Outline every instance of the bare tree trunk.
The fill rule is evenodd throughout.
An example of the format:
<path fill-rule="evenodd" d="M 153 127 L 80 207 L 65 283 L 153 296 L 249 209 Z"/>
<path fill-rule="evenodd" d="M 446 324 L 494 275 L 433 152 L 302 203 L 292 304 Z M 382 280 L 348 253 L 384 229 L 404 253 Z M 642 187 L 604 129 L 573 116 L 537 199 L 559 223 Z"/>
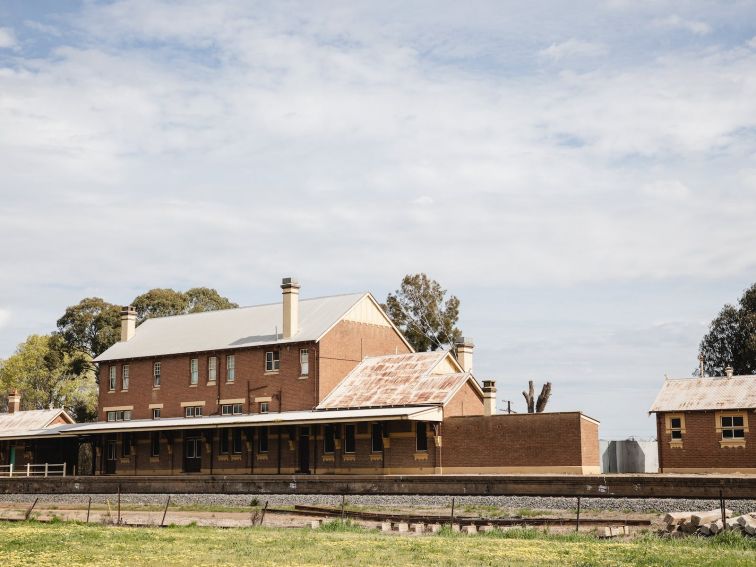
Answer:
<path fill-rule="evenodd" d="M 526 401 L 527 409 L 528 413 L 535 413 L 535 404 L 534 385 L 532 379 L 529 383 L 529 388 L 528 392 L 524 391 L 522 393 Z"/>
<path fill-rule="evenodd" d="M 551 395 L 551 390 L 552 386 L 551 382 L 548 382 L 543 385 L 540 395 L 539 395 L 536 403 L 535 410 L 538 414 L 544 411 L 549 400 Z"/>

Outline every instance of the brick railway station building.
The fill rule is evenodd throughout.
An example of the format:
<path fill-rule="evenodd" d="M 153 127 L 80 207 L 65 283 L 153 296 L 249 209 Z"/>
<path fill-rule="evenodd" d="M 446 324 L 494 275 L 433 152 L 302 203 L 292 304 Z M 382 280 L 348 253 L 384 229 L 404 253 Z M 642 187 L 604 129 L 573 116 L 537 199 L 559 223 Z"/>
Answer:
<path fill-rule="evenodd" d="M 527 414 L 496 414 L 496 390 L 494 381 L 477 382 L 472 373 L 473 342 L 462 340 L 456 346 L 456 356 L 447 351 L 416 353 L 369 293 L 299 300 L 300 284 L 287 277 L 283 280 L 281 303 L 145 320 L 137 329 L 134 309 L 123 308 L 121 340 L 95 359 L 99 368 L 98 422 L 75 424 L 69 422 L 7 428 L 0 418 L 0 467 L 13 460 L 16 468 L 55 457 L 64 458 L 71 470 L 77 463 L 77 447 L 88 443 L 92 449 L 92 470 L 77 470 L 79 474 L 151 475 L 206 474 L 336 474 L 599 473 L 598 422 L 578 412 Z"/>

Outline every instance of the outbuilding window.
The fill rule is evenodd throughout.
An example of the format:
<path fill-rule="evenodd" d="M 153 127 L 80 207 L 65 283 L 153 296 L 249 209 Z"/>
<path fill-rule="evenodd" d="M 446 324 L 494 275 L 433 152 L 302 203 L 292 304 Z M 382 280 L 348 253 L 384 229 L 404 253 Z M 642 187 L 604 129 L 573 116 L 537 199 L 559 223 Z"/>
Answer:
<path fill-rule="evenodd" d="M 721 416 L 721 423 L 722 439 L 727 440 L 744 439 L 745 435 L 744 422 L 744 417 L 741 415 L 732 415 L 728 416 Z"/>

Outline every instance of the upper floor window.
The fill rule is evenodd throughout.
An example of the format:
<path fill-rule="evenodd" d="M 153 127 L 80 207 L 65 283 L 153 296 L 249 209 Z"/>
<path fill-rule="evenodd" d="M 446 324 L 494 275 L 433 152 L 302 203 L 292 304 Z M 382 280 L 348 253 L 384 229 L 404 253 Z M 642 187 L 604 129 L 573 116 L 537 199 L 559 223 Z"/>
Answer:
<path fill-rule="evenodd" d="M 152 411 L 152 419 L 160 419 L 161 415 L 161 409 L 159 408 L 153 408 Z"/>
<path fill-rule="evenodd" d="M 424 422 L 416 422 L 416 450 L 420 452 L 421 451 L 427 451 L 428 449 L 427 428 L 427 424 Z"/>
<path fill-rule="evenodd" d="M 189 418 L 194 417 L 202 417 L 202 406 L 186 406 L 185 409 L 185 417 Z"/>
<path fill-rule="evenodd" d="M 300 349 L 300 376 L 308 376 L 309 372 L 309 353 L 308 349 Z"/>
<path fill-rule="evenodd" d="M 122 389 L 124 390 L 128 390 L 129 388 L 129 365 L 123 365 L 122 370 Z"/>
<path fill-rule="evenodd" d="M 235 379 L 235 355 L 228 355 L 226 358 L 226 378 L 227 382 L 233 382 Z"/>
<path fill-rule="evenodd" d="M 113 392 L 116 388 L 116 367 L 114 366 L 110 366 L 109 369 L 109 378 L 108 389 Z"/>
<path fill-rule="evenodd" d="M 192 358 L 190 362 L 190 384 L 194 385 L 198 384 L 199 375 L 198 364 L 198 358 Z"/>
<path fill-rule="evenodd" d="M 274 372 L 279 370 L 280 364 L 280 355 L 279 351 L 267 351 L 266 356 L 265 368 L 266 372 Z"/>
<path fill-rule="evenodd" d="M 744 439 L 745 435 L 744 436 L 745 431 L 744 418 L 742 415 L 724 415 L 720 417 L 721 422 L 722 440 L 737 440 Z"/>
<path fill-rule="evenodd" d="M 268 413 L 269 411 L 269 402 L 265 401 L 267 402 L 260 402 L 259 405 L 259 413 L 263 414 L 264 413 Z"/>
<path fill-rule="evenodd" d="M 346 424 L 344 427 L 344 453 L 355 453 L 356 445 L 355 428 L 355 424 Z"/>
<path fill-rule="evenodd" d="M 161 382 L 161 362 L 154 362 L 153 367 L 153 387 L 159 387 Z"/>
<path fill-rule="evenodd" d="M 242 415 L 242 403 L 235 403 L 233 404 L 223 404 L 221 407 L 221 415 Z"/>
<path fill-rule="evenodd" d="M 217 356 L 212 356 L 208 358 L 208 382 L 212 382 L 216 381 L 217 375 Z"/>

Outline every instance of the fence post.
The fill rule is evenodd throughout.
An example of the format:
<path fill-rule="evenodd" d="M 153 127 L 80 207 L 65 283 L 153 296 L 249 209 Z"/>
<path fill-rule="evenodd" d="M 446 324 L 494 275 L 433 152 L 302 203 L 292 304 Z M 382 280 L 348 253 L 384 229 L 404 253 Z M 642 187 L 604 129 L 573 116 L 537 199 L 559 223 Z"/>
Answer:
<path fill-rule="evenodd" d="M 12 477 L 13 475 L 14 468 L 14 464 L 10 464 L 9 473 L 9 477 Z"/>
<path fill-rule="evenodd" d="M 49 465 L 46 461 L 44 468 L 44 477 L 46 478 L 48 477 Z"/>
<path fill-rule="evenodd" d="M 579 532 L 580 524 L 580 514 L 581 502 L 581 498 L 579 495 L 577 498 L 577 505 L 576 526 L 576 532 Z"/>
<path fill-rule="evenodd" d="M 27 463 L 26 472 L 26 476 L 29 477 L 30 475 L 30 471 L 31 463 Z"/>
<path fill-rule="evenodd" d="M 66 475 L 66 470 L 67 464 L 65 461 L 63 464 L 63 472 L 62 476 L 65 477 Z"/>

